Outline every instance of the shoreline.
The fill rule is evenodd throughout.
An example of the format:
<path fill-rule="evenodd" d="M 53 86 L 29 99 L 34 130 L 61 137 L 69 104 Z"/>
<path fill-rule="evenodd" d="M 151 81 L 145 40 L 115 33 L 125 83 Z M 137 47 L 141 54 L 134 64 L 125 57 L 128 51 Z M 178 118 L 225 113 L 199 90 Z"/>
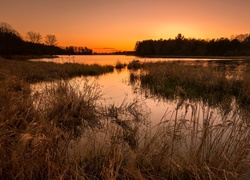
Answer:
<path fill-rule="evenodd" d="M 50 58 L 51 59 L 60 57 L 57 55 L 15 55 L 13 56 L 9 59 L 22 60 L 37 59 L 46 58 Z"/>
<path fill-rule="evenodd" d="M 202 59 L 249 59 L 250 61 L 250 56 L 175 56 L 159 55 L 154 55 L 140 56 L 134 55 L 134 56 L 142 58 L 180 58 L 187 59 L 191 58 Z"/>

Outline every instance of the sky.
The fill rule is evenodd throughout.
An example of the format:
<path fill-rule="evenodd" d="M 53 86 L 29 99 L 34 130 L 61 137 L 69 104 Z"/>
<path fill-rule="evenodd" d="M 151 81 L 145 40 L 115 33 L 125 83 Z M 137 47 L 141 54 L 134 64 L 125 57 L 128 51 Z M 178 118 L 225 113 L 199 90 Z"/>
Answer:
<path fill-rule="evenodd" d="M 37 32 L 44 36 L 48 34 L 56 35 L 58 42 L 58 46 L 85 46 L 92 49 L 96 52 L 129 51 L 134 49 L 136 42 L 148 39 L 165 39 L 174 38 L 180 33 L 187 38 L 206 39 L 225 37 L 230 38 L 231 35 L 250 33 L 250 10 L 250 0 L 0 0 L 0 22 L 5 22 L 9 24 L 25 38 L 25 34 L 30 31 Z"/>

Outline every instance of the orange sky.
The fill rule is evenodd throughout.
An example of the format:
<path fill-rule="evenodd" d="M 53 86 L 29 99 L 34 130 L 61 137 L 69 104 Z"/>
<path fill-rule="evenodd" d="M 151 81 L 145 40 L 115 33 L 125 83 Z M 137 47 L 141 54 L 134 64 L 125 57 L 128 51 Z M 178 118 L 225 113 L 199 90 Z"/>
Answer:
<path fill-rule="evenodd" d="M 48 34 L 53 34 L 57 36 L 59 46 L 86 46 L 92 49 L 96 52 L 105 52 L 123 50 L 133 50 L 136 42 L 137 41 L 148 39 L 162 39 L 174 38 L 178 33 L 182 33 L 185 37 L 200 38 L 212 38 L 229 37 L 232 35 L 244 33 L 250 33 L 250 25 L 249 21 L 250 17 L 250 0 L 150 0 L 0 0 L 0 22 L 7 22 L 23 36 L 29 31 L 39 32 L 44 36 Z"/>

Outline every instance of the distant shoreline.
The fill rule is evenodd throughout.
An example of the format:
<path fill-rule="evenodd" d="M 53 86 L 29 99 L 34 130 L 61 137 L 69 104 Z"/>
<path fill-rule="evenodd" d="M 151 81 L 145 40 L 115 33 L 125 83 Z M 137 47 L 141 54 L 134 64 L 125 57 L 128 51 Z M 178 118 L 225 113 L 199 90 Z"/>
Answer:
<path fill-rule="evenodd" d="M 188 58 L 205 59 L 232 59 L 230 58 L 235 59 L 250 59 L 250 56 L 183 56 L 179 55 L 181 56 L 175 55 L 176 56 L 164 55 L 149 55 L 141 56 L 134 54 L 93 54 L 89 56 L 111 56 L 120 55 L 129 56 L 133 56 L 141 58 Z M 74 56 L 76 55 L 71 55 Z"/>
<path fill-rule="evenodd" d="M 154 55 L 140 56 L 134 55 L 120 54 L 118 55 L 130 56 L 134 56 L 136 59 L 136 57 L 141 58 L 167 58 L 172 58 L 179 59 L 177 58 L 186 59 L 193 59 L 191 58 L 197 59 L 201 59 L 199 60 L 206 59 L 216 59 L 221 60 L 225 59 L 227 60 L 234 59 L 239 60 L 241 59 L 246 60 L 250 60 L 250 56 L 174 56 L 158 55 Z M 60 55 L 12 55 L 10 59 L 22 60 L 37 59 L 47 58 L 49 59 L 58 58 Z M 119 54 L 91 54 L 93 55 L 86 55 L 89 56 L 114 56 Z M 84 55 L 62 55 L 63 56 L 86 56 Z"/>
<path fill-rule="evenodd" d="M 173 56 L 157 55 L 148 55 L 146 56 L 138 56 L 136 57 L 151 58 L 188 58 L 186 59 L 190 58 L 203 59 L 232 59 L 230 58 L 235 59 L 250 59 L 250 56 Z"/>
<path fill-rule="evenodd" d="M 58 56 L 60 55 L 14 55 L 9 59 L 22 60 L 35 59 L 48 58 L 52 58 L 50 59 L 56 58 L 60 57 Z"/>

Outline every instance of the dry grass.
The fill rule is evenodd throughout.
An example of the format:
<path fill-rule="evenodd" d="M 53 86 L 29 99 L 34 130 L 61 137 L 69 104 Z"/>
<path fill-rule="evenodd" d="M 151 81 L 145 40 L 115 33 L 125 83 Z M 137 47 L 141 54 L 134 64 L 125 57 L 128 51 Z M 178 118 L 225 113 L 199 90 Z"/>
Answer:
<path fill-rule="evenodd" d="M 112 66 L 101 66 L 96 64 L 92 65 L 81 64 L 73 63 L 58 64 L 51 62 L 34 62 L 23 60 L 7 60 L 0 57 L 0 71 L 2 72 L 6 72 L 7 70 L 7 74 L 11 73 L 11 75 L 14 75 L 21 78 L 26 82 L 30 83 L 34 83 L 44 81 L 51 81 L 57 79 L 67 79 L 78 76 L 86 76 L 86 75 L 90 76 L 99 75 L 110 72 L 113 72 L 114 67 Z"/>
<path fill-rule="evenodd" d="M 103 107 L 98 103 L 100 96 L 98 86 L 84 82 L 83 91 L 78 91 L 73 88 L 65 81 L 60 81 L 52 86 L 45 88 L 45 92 L 35 93 L 31 96 L 23 90 L 13 91 L 1 89 L 5 99 L 1 102 L 0 143 L 0 151 L 3 156 L 0 159 L 0 176 L 9 179 L 54 179 L 87 178 L 91 179 L 106 178 L 108 179 L 120 175 L 120 171 L 115 172 L 110 167 L 116 167 L 117 161 L 124 163 L 124 154 L 121 147 L 121 143 L 129 149 L 136 144 L 137 126 L 143 119 L 142 111 L 138 109 L 137 102 L 130 103 L 125 103 L 118 107 L 112 106 Z M 70 154 L 79 146 L 78 140 L 84 141 L 95 142 L 93 150 L 90 144 L 86 144 L 83 151 L 74 155 Z M 101 138 L 96 136 L 95 133 L 100 133 L 105 130 L 108 140 L 104 147 L 100 147 L 100 144 L 96 141 Z M 109 132 L 106 128 L 112 127 Z M 16 81 L 12 86 L 16 86 Z M 5 95 L 9 95 L 8 100 Z M 108 133 L 113 131 L 113 134 Z"/>
<path fill-rule="evenodd" d="M 193 100 L 201 100 L 207 103 L 211 106 L 216 106 L 220 104 L 224 101 L 234 101 L 231 97 L 235 97 L 242 107 L 248 107 L 250 102 L 249 89 L 250 76 L 248 75 L 250 65 L 247 61 L 245 66 L 233 65 L 222 64 L 220 62 L 200 62 L 202 61 L 194 62 L 175 62 L 167 62 L 145 63 L 141 64 L 143 71 L 139 73 L 131 73 L 130 77 L 132 82 L 138 79 L 141 81 L 141 87 L 145 89 L 150 89 L 153 95 L 158 95 L 164 98 L 168 98 L 176 99 L 176 92 L 178 92 L 178 96 L 189 98 Z"/>
<path fill-rule="evenodd" d="M 140 165 L 143 170 L 147 169 L 148 173 L 148 177 L 154 177 L 154 179 L 234 179 L 238 179 L 243 176 L 250 167 L 249 150 L 249 137 L 250 139 L 249 125 L 247 122 L 243 122 L 241 118 L 235 114 L 228 115 L 227 117 L 215 116 L 211 110 L 209 109 L 204 110 L 204 114 L 200 117 L 197 105 L 184 104 L 177 109 L 172 119 L 163 118 L 161 123 L 156 126 L 154 132 L 151 136 L 146 135 L 144 141 L 146 141 L 144 145 L 140 150 L 138 157 Z M 187 112 L 191 112 L 192 116 L 187 120 L 184 115 L 180 116 L 182 113 L 178 111 L 183 109 Z M 245 176 L 249 178 L 249 174 Z M 225 119 L 225 121 L 220 120 Z"/>
<path fill-rule="evenodd" d="M 249 118 L 244 119 L 235 112 L 215 116 L 210 108 L 199 104 L 189 103 L 181 100 L 171 118 L 163 117 L 160 123 L 154 127 L 148 128 L 142 124 L 148 121 L 147 112 L 142 103 L 138 101 L 130 102 L 125 101 L 120 106 L 110 105 L 104 105 L 100 103 L 101 97 L 100 89 L 96 83 L 82 82 L 83 86 L 81 92 L 65 80 L 54 82 L 49 86 L 45 86 L 44 90 L 36 93 L 31 93 L 30 86 L 26 82 L 25 77 L 12 72 L 6 63 L 6 67 L 1 66 L 0 77 L 0 163 L 0 179 L 238 179 L 243 177 L 245 172 L 250 168 L 249 151 L 250 144 L 249 125 Z M 249 90 L 245 87 L 242 94 Z M 202 115 L 198 109 L 203 109 Z M 192 114 L 189 117 L 186 113 Z"/>

